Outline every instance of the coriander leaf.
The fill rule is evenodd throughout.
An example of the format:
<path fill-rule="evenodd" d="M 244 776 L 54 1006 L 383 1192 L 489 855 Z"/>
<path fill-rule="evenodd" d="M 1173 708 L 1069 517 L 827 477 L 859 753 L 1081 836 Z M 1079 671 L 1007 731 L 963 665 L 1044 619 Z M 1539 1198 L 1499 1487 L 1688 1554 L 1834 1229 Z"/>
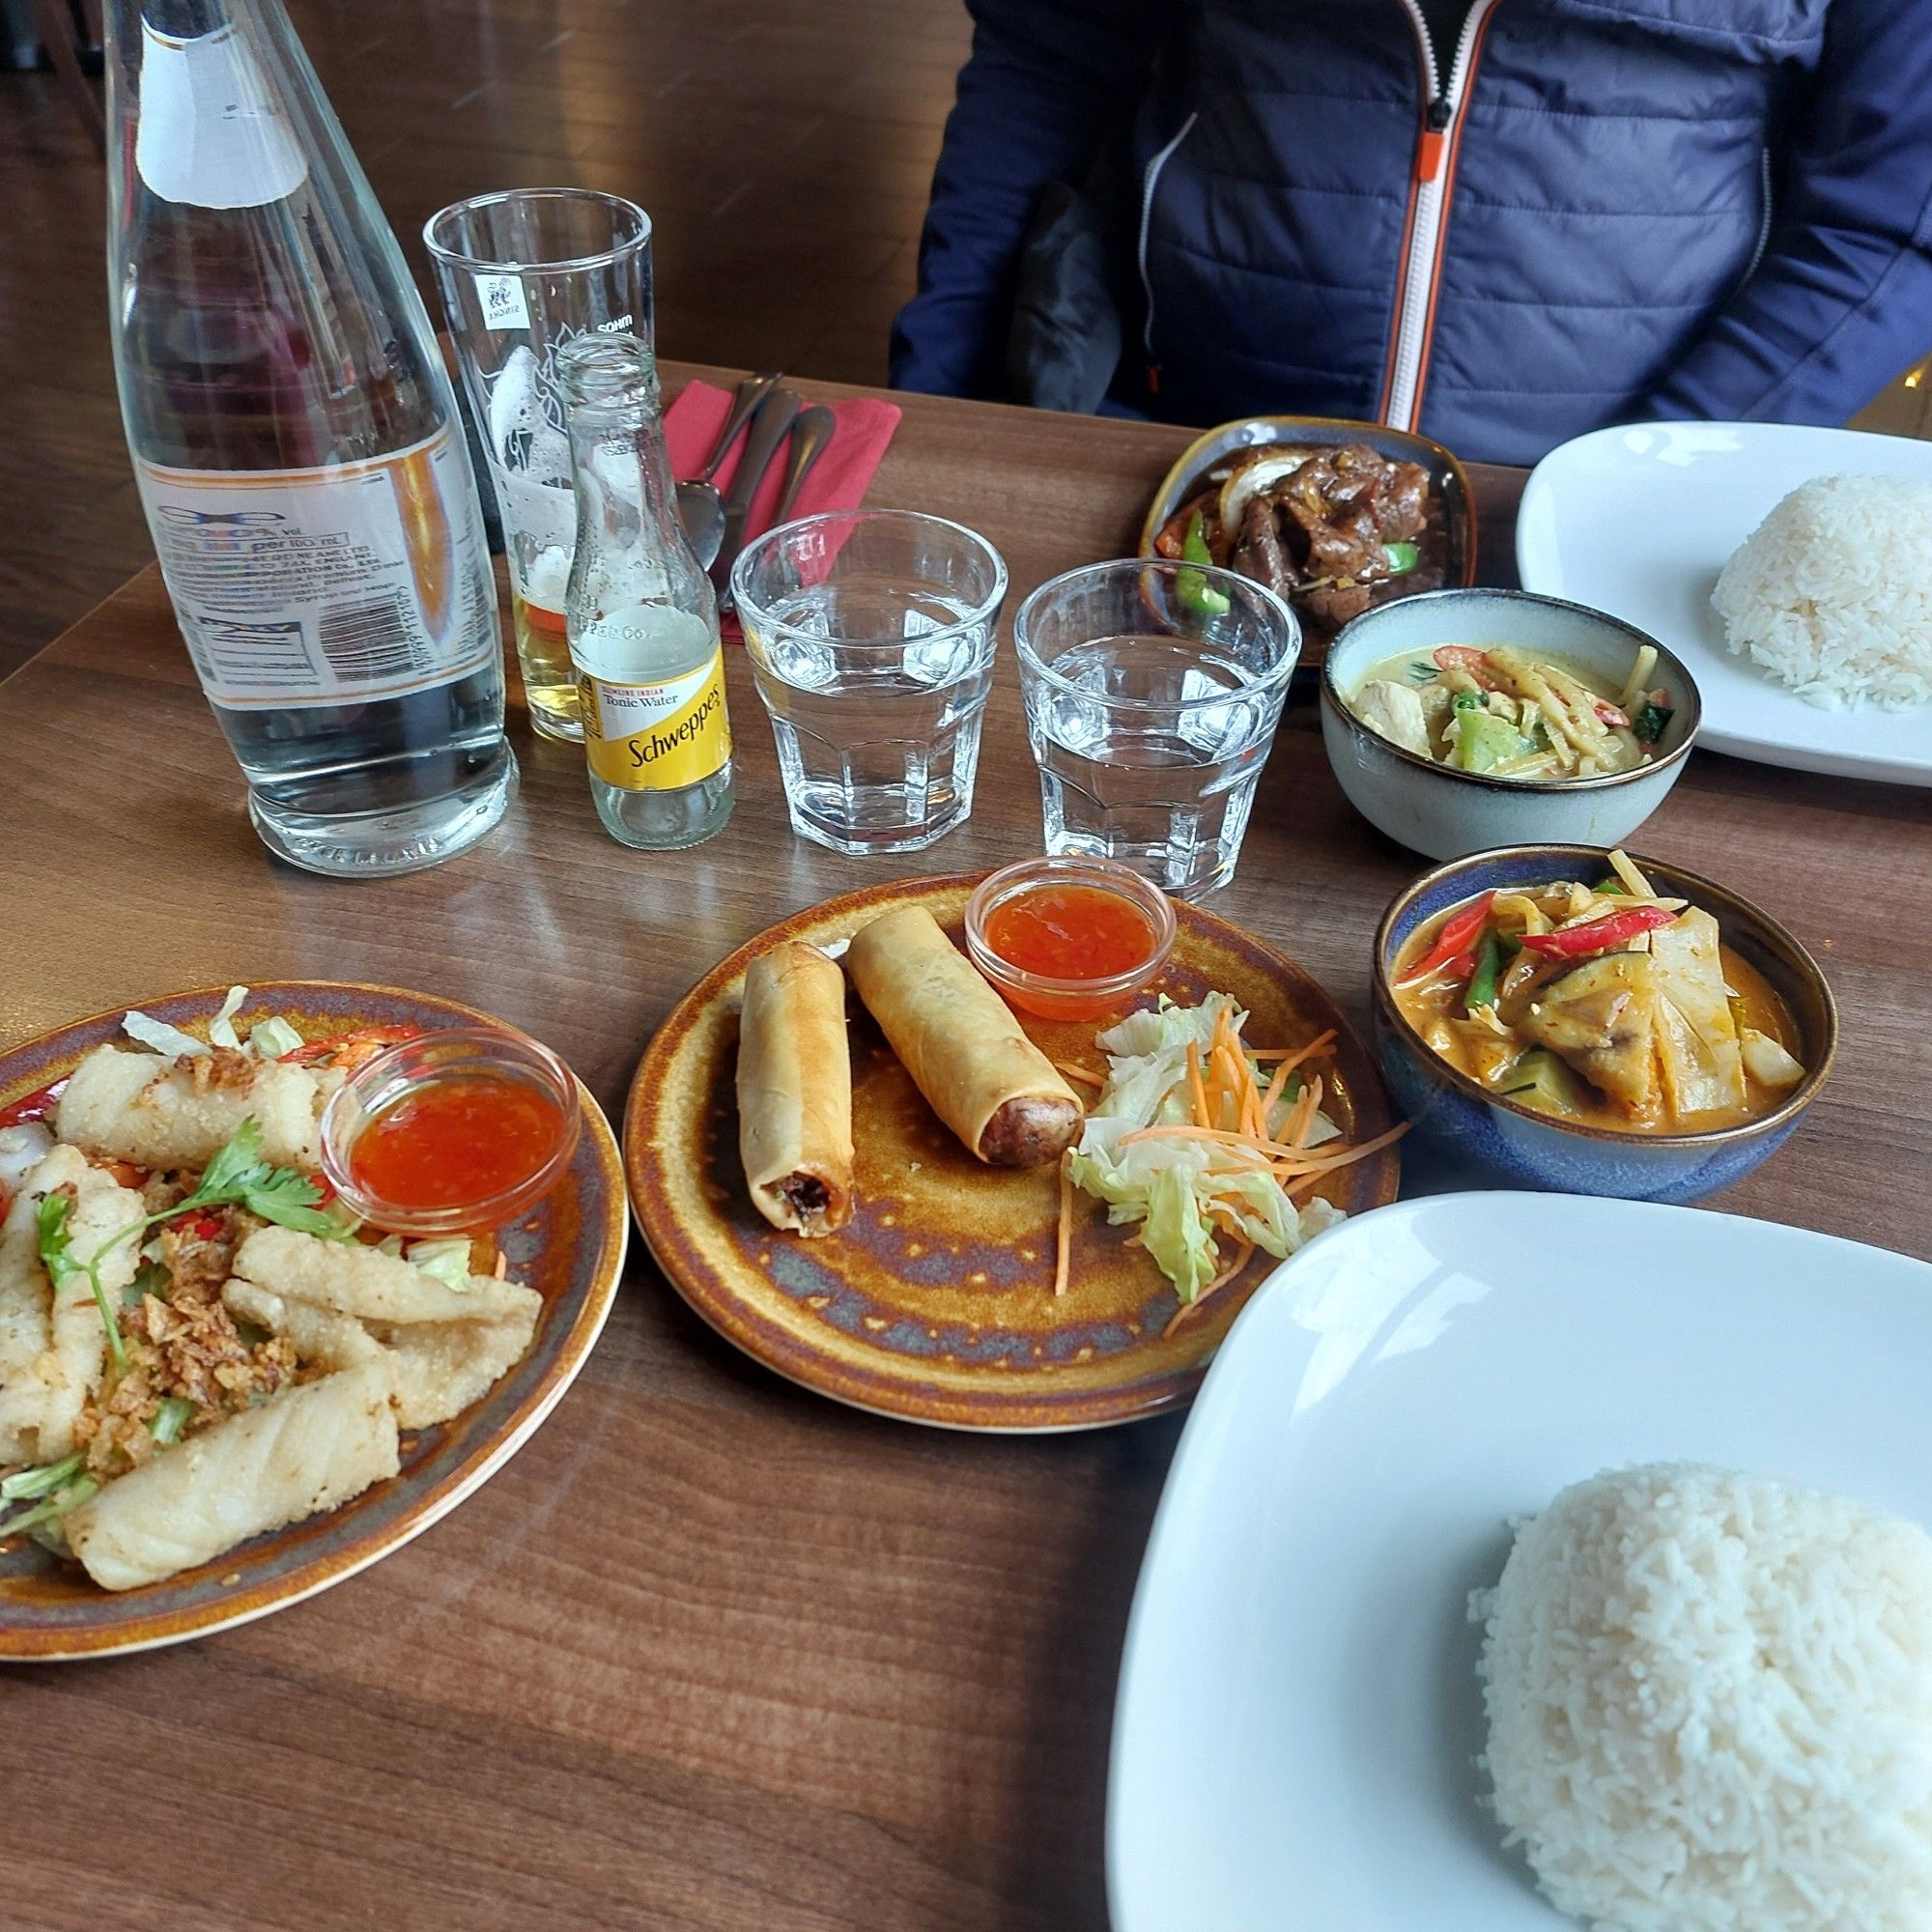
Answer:
<path fill-rule="evenodd" d="M 156 1444 L 168 1446 L 178 1441 L 188 1423 L 192 1421 L 196 1412 L 196 1405 L 185 1397 L 171 1396 L 163 1399 L 156 1413 L 148 1426 Z"/>
<path fill-rule="evenodd" d="M 312 1201 L 301 1201 L 286 1191 L 263 1186 L 246 1188 L 240 1203 L 256 1215 L 289 1229 L 327 1240 L 341 1240 L 351 1237 L 352 1232 L 327 1210 L 313 1204 L 321 1197 L 311 1188 Z M 290 1170 L 278 1170 L 283 1174 L 292 1174 Z"/>
<path fill-rule="evenodd" d="M 0 1501 L 12 1502 L 38 1498 L 60 1487 L 80 1473 L 85 1462 L 85 1451 L 77 1451 L 61 1461 L 17 1472 L 0 1481 Z"/>
<path fill-rule="evenodd" d="M 73 1274 L 85 1275 L 99 1312 L 117 1372 L 125 1372 L 128 1360 L 116 1314 L 112 1310 L 96 1263 L 82 1263 L 73 1256 L 68 1223 L 73 1201 L 71 1195 L 55 1189 L 41 1198 L 38 1208 L 38 1241 L 40 1258 L 57 1291 Z M 101 1252 L 124 1236 L 118 1236 L 102 1247 Z"/>
<path fill-rule="evenodd" d="M 209 1205 L 239 1199 L 240 1189 L 258 1183 L 273 1172 L 261 1155 L 261 1129 L 253 1115 L 244 1118 L 233 1136 L 207 1164 L 198 1187 L 179 1208 Z"/>
<path fill-rule="evenodd" d="M 99 1486 L 93 1477 L 82 1477 L 20 1514 L 0 1523 L 0 1537 L 9 1537 L 59 1518 L 96 1493 Z"/>

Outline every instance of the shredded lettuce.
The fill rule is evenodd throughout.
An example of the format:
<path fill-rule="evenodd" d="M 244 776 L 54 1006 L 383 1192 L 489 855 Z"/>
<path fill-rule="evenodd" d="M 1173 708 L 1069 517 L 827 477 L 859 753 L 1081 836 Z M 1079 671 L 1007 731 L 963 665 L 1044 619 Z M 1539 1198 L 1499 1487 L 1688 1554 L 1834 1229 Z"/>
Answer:
<path fill-rule="evenodd" d="M 1143 1245 L 1172 1282 L 1182 1304 L 1194 1300 L 1215 1274 L 1217 1219 L 1268 1254 L 1284 1258 L 1342 1213 L 1319 1200 L 1298 1209 L 1270 1169 L 1249 1148 L 1199 1139 L 1153 1139 L 1122 1145 L 1138 1128 L 1186 1122 L 1191 1117 L 1187 1080 L 1187 1048 L 1207 1046 L 1225 1008 L 1237 1034 L 1248 1017 L 1229 995 L 1211 992 L 1199 1006 L 1184 1009 L 1163 999 L 1157 1007 L 1137 1011 L 1096 1037 L 1096 1045 L 1109 1056 L 1109 1080 L 1086 1119 L 1079 1144 L 1067 1158 L 1073 1184 L 1105 1203 L 1114 1225 L 1139 1224 Z M 1270 1115 L 1270 1131 L 1282 1131 L 1302 1088 L 1298 1078 L 1291 1077 Z M 1311 1147 L 1339 1136 L 1335 1124 L 1318 1111 L 1306 1144 Z"/>
<path fill-rule="evenodd" d="M 468 1237 L 418 1240 L 406 1250 L 406 1260 L 454 1291 L 465 1292 L 469 1287 L 470 1243 Z"/>
<path fill-rule="evenodd" d="M 251 1031 L 248 1041 L 248 1049 L 256 1058 L 266 1061 L 277 1060 L 304 1043 L 303 1037 L 289 1021 L 277 1015 L 257 1022 Z"/>
<path fill-rule="evenodd" d="M 232 985 L 219 1009 L 210 1023 L 209 1036 L 210 1045 L 239 1050 L 242 1042 L 233 1026 L 233 1018 L 247 998 L 248 990 L 245 986 Z"/>
<path fill-rule="evenodd" d="M 263 1061 L 277 1060 L 304 1043 L 302 1035 L 287 1019 L 275 1014 L 255 1023 L 244 1045 L 234 1025 L 234 1018 L 248 997 L 248 987 L 233 985 L 211 1021 L 206 1041 L 135 1009 L 124 1015 L 123 1031 L 139 1044 L 169 1058 L 205 1056 L 214 1047 L 242 1050 Z"/>
<path fill-rule="evenodd" d="M 125 1014 L 122 1026 L 125 1033 L 139 1044 L 168 1058 L 205 1056 L 211 1051 L 209 1044 L 166 1023 L 158 1021 L 138 1009 Z"/>

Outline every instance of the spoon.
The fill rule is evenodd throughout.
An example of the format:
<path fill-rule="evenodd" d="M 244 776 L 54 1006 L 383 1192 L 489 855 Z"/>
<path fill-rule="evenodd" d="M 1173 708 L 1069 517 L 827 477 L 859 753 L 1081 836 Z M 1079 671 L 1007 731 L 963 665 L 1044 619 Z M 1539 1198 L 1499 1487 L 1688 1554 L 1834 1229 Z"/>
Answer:
<path fill-rule="evenodd" d="M 713 478 L 739 434 L 768 393 L 783 380 L 781 372 L 766 372 L 745 378 L 737 386 L 732 406 L 699 476 L 676 484 L 677 513 L 699 566 L 707 569 L 718 554 L 724 532 L 724 503 Z"/>

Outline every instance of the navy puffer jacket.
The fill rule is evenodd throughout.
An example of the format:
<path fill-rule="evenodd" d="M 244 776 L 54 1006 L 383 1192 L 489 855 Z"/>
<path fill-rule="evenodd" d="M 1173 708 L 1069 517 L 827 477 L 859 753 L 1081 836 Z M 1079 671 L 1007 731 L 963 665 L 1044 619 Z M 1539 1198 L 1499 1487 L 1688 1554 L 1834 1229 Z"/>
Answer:
<path fill-rule="evenodd" d="M 1260 411 L 1343 415 L 1420 428 L 1466 456 L 1527 464 L 1563 439 L 1605 423 L 1651 415 L 1840 422 L 1932 343 L 1932 0 L 1475 0 L 1457 46 L 1435 56 L 1413 0 L 1196 0 L 1179 9 L 1139 0 L 970 0 L 977 30 L 939 163 L 921 255 L 921 288 L 895 328 L 894 379 L 901 387 L 997 394 L 1021 238 L 1043 184 L 1079 180 L 1124 104 L 1134 103 L 1133 177 L 1140 203 L 1117 240 L 1127 345 L 1114 394 L 1168 419 L 1203 423 Z"/>

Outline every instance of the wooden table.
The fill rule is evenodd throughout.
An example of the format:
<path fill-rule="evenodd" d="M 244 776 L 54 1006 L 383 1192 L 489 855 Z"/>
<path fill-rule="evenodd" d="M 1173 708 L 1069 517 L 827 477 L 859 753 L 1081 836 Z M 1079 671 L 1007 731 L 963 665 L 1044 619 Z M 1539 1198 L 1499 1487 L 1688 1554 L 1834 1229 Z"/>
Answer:
<path fill-rule="evenodd" d="M 1179 1424 L 1035 1440 L 951 1436 L 852 1413 L 782 1383 L 732 1352 L 683 1307 L 639 1245 L 614 1317 L 580 1383 L 508 1469 L 448 1520 L 377 1569 L 289 1612 L 195 1645 L 104 1664 L 13 1669 L 0 1678 L 0 1719 L 14 1816 L 0 1860 L 9 1924 L 49 1928 L 646 1927 L 1068 1932 L 1104 1925 L 1101 1845 L 1110 1701 L 1131 1585 Z M 0 838 L 12 904 L 0 968 L 0 1040 L 182 985 L 326 975 L 424 986 L 497 1011 L 561 1049 L 615 1117 L 638 1054 L 676 996 L 720 955 L 784 913 L 886 872 L 982 868 L 1037 849 L 1039 823 L 1011 663 L 1002 663 L 973 821 L 923 859 L 867 865 L 796 842 L 787 832 L 771 745 L 741 662 L 729 686 L 741 760 L 737 815 L 718 840 L 685 855 L 628 853 L 591 816 L 579 752 L 514 731 L 525 785 L 506 824 L 479 850 L 427 875 L 352 887 L 278 867 L 247 828 L 240 784 L 150 568 L 0 688 Z M 1637 846 L 1715 872 L 1780 916 L 1827 963 L 1846 1018 L 1838 1073 L 1787 1150 L 1718 1205 L 1932 1256 L 1932 1061 L 1924 976 L 1932 957 L 1932 795 L 1787 774 L 1701 753 Z M 871 500 L 943 512 L 986 532 L 1010 561 L 1013 602 L 1058 568 L 1130 549 L 1149 491 L 1186 438 L 1174 430 L 912 398 Z M 1264 778 L 1239 875 L 1216 908 L 1294 953 L 1359 1015 L 1376 916 L 1418 865 L 1356 819 L 1328 774 L 1310 702 L 1296 698 Z M 1508 581 L 1517 474 L 1478 470 L 1485 578 Z"/>

